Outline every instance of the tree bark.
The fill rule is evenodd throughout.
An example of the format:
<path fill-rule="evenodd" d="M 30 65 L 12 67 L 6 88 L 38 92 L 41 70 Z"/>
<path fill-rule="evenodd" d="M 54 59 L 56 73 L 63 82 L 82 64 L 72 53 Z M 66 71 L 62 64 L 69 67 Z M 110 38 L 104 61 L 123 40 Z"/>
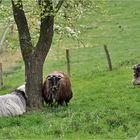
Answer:
<path fill-rule="evenodd" d="M 43 61 L 39 61 L 36 57 L 36 56 L 33 55 L 32 58 L 31 56 L 27 62 L 25 62 L 25 76 L 26 86 L 26 90 L 28 98 L 27 101 L 28 111 L 33 110 L 42 110 L 43 99 L 42 98 L 42 92 L 43 76 Z"/>

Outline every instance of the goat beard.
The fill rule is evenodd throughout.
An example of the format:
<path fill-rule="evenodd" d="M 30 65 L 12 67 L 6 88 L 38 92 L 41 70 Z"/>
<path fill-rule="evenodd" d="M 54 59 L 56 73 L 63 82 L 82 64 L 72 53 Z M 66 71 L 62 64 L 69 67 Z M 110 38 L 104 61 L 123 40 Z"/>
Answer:
<path fill-rule="evenodd" d="M 52 89 L 49 95 L 49 99 L 53 99 L 52 100 L 56 98 L 57 96 L 57 90 L 52 91 Z"/>

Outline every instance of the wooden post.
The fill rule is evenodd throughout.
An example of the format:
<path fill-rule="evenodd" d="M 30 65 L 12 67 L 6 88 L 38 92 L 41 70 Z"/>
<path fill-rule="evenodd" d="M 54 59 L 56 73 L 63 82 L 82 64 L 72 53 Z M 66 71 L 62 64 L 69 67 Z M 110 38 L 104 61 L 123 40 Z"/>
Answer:
<path fill-rule="evenodd" d="M 3 84 L 3 78 L 2 75 L 3 77 L 2 67 L 2 63 L 0 63 L 0 90 L 2 88 Z"/>
<path fill-rule="evenodd" d="M 71 76 L 70 71 L 70 58 L 69 49 L 66 49 L 66 54 L 67 66 L 67 73 L 70 77 Z"/>
<path fill-rule="evenodd" d="M 110 72 L 111 70 L 112 72 L 112 64 L 110 55 L 106 45 L 104 45 L 104 49 L 106 54 L 107 59 Z"/>

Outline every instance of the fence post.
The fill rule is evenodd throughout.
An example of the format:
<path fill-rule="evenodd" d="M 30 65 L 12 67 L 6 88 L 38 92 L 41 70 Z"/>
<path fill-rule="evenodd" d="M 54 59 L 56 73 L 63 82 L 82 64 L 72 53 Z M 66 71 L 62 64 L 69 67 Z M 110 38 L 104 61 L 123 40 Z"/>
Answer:
<path fill-rule="evenodd" d="M 2 67 L 2 63 L 0 63 L 0 90 L 2 88 L 3 84 L 3 78 L 2 75 L 3 77 Z"/>
<path fill-rule="evenodd" d="M 104 49 L 106 54 L 107 60 L 108 62 L 109 70 L 112 71 L 112 64 L 110 55 L 108 49 L 106 45 L 104 45 Z"/>
<path fill-rule="evenodd" d="M 69 49 L 66 49 L 66 54 L 67 66 L 67 73 L 70 77 L 71 76 L 70 69 L 71 69 L 70 66 L 70 56 Z"/>

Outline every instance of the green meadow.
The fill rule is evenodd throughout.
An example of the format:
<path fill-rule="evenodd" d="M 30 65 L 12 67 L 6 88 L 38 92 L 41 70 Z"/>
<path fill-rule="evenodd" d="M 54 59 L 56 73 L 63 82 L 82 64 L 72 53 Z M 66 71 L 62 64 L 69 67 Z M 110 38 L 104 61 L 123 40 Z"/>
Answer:
<path fill-rule="evenodd" d="M 48 73 L 57 70 L 67 72 L 67 66 L 65 52 L 66 48 L 69 48 L 71 65 L 71 80 L 73 92 L 73 97 L 68 107 L 48 107 L 46 104 L 43 112 L 30 114 L 25 114 L 22 116 L 7 118 L 0 118 L 0 139 L 42 139 L 75 140 L 87 140 L 94 139 L 100 140 L 104 139 L 109 140 L 115 139 L 140 140 L 140 87 L 134 87 L 131 82 L 133 77 L 133 66 L 140 62 L 140 0 L 106 0 L 105 7 L 106 12 L 103 14 L 94 12 L 90 10 L 85 13 L 83 18 L 79 21 L 76 26 L 81 29 L 80 39 L 84 42 L 85 46 L 84 47 L 76 41 L 66 37 L 62 41 L 58 42 L 58 35 L 55 34 L 50 52 L 46 59 L 44 67 L 44 80 Z M 0 92 L 1 95 L 11 92 L 13 90 L 24 82 L 24 65 L 22 60 L 20 57 L 14 66 L 14 67 L 4 70 L 4 85 Z M 103 45 L 107 45 L 112 61 L 113 68 L 112 72 L 108 70 L 108 65 Z M 12 60 L 8 61 L 10 65 Z M 1 54 L 3 57 L 7 57 Z"/>

